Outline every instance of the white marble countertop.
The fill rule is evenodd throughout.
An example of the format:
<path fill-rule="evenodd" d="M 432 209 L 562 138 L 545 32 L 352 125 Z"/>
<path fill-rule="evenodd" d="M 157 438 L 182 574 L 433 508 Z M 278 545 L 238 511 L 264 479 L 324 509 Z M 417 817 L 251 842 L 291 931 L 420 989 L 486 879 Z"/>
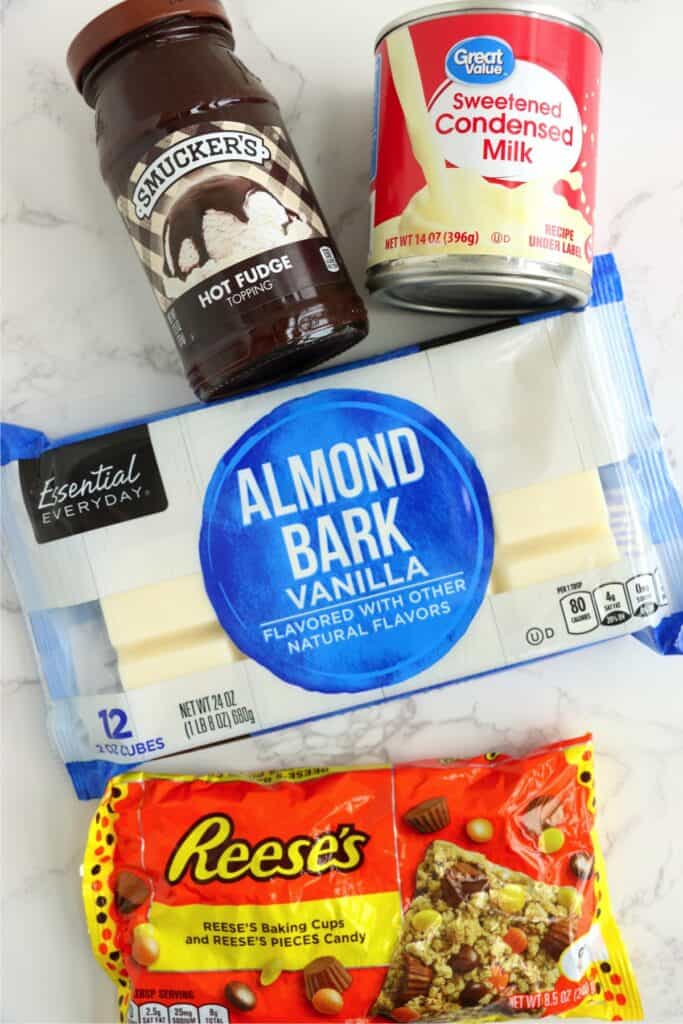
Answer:
<path fill-rule="evenodd" d="M 1 0 L 4 35 L 4 301 L 3 418 L 58 434 L 189 402 L 191 397 L 150 290 L 142 276 L 97 169 L 92 118 L 68 79 L 64 59 L 67 43 L 86 20 L 109 5 L 103 0 Z M 683 758 L 683 660 L 659 658 L 632 639 L 625 639 L 478 681 L 243 743 L 239 760 L 244 769 L 329 760 L 385 760 L 439 753 L 474 754 L 488 748 L 522 751 L 544 741 L 593 729 L 599 753 L 600 832 L 605 846 L 617 913 L 638 972 L 648 1022 L 683 1020 L 683 816 L 680 799 Z M 630 310 L 658 420 L 679 484 L 683 476 L 683 291 L 681 272 L 683 189 L 679 56 L 666 42 L 683 39 L 683 7 L 678 0 L 575 0 L 567 5 L 595 21 L 607 45 L 603 102 L 597 250 L 615 250 L 624 276 Z M 115 991 L 91 958 L 80 905 L 78 871 L 90 805 L 76 803 L 66 774 L 47 744 L 37 670 L 11 585 L 6 578 L 2 606 L 3 664 L 2 821 L 2 1020 L 10 1022 L 106 1022 L 114 1020 Z M 239 54 L 274 90 L 356 281 L 362 284 L 367 228 L 366 192 L 370 142 L 373 38 L 383 23 L 407 7 L 398 0 L 297 0 L 229 0 Z M 354 355 L 367 354 L 449 331 L 456 321 L 388 311 L 371 302 L 372 337 Z M 197 769 L 225 764 L 225 750 L 199 753 L 192 763 Z"/>

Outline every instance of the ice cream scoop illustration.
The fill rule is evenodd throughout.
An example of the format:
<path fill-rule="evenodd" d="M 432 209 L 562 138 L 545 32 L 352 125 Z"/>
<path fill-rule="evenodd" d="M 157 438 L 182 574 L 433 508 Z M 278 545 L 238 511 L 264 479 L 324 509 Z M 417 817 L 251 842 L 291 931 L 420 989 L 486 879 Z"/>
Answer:
<path fill-rule="evenodd" d="M 222 177 L 201 182 L 189 189 L 175 202 L 167 216 L 163 235 L 164 255 L 164 274 L 186 280 L 192 272 L 212 261 L 228 261 L 232 264 L 280 246 L 312 237 L 316 233 L 308 222 L 290 210 L 267 190 L 252 180 L 240 176 Z"/>

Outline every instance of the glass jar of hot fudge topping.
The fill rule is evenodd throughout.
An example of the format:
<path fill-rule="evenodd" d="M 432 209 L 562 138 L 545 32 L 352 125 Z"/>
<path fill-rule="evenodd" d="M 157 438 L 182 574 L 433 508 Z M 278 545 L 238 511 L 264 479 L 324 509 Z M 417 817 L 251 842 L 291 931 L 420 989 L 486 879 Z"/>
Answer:
<path fill-rule="evenodd" d="M 96 113 L 98 146 L 103 177 L 110 188 L 173 335 L 193 390 L 204 401 L 262 384 L 310 367 L 360 341 L 367 333 L 367 312 L 352 284 L 286 130 L 276 100 L 234 54 L 233 32 L 220 0 L 126 0 L 89 23 L 71 44 L 67 63 L 81 93 Z"/>

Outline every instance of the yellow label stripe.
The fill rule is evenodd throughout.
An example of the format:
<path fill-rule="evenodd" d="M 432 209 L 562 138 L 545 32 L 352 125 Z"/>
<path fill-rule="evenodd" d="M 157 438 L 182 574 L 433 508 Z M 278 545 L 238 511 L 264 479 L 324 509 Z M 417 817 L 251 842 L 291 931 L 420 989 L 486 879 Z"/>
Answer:
<path fill-rule="evenodd" d="M 282 959 L 285 970 L 301 970 L 312 960 L 321 955 L 335 955 L 346 967 L 353 968 L 385 965 L 390 961 L 400 929 L 401 913 L 399 894 L 395 891 L 382 893 L 283 904 L 223 906 L 190 905 L 175 907 L 153 903 L 149 920 L 159 932 L 160 956 L 151 969 L 162 972 L 197 971 L 258 970 L 275 955 Z"/>

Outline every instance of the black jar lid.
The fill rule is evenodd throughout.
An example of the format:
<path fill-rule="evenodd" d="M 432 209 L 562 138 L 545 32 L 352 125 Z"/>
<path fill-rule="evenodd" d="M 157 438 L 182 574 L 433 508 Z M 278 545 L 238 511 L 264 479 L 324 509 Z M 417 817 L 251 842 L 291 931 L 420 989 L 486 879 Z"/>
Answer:
<path fill-rule="evenodd" d="M 82 91 L 84 72 L 101 53 L 120 39 L 150 25 L 180 16 L 217 19 L 231 29 L 230 23 L 221 0 L 124 0 L 88 23 L 72 42 L 67 55 L 67 64 L 78 89 Z"/>

